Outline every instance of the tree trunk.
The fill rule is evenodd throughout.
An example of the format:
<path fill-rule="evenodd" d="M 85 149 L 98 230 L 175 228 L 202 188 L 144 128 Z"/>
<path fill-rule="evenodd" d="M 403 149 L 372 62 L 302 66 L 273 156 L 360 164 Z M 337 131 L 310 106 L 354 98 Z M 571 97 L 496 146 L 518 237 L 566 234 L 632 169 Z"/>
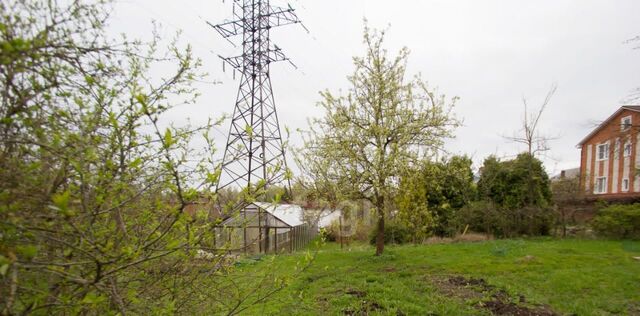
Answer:
<path fill-rule="evenodd" d="M 566 238 L 567 234 L 567 216 L 565 210 L 561 211 L 562 229 L 562 237 L 565 238 Z"/>
<path fill-rule="evenodd" d="M 382 254 L 384 250 L 384 212 L 383 205 L 378 205 L 377 207 L 378 219 L 377 227 L 376 246 L 376 256 L 378 256 Z M 385 204 L 383 203 L 378 203 L 381 204 Z"/>

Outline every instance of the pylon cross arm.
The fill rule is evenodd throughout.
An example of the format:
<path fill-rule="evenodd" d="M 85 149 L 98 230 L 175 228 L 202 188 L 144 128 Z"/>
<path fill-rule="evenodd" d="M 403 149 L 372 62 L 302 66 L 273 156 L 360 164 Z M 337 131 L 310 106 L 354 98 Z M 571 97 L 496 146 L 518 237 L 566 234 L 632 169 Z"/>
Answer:
<path fill-rule="evenodd" d="M 222 24 L 214 25 L 208 22 L 207 23 L 217 31 L 223 38 L 227 39 L 233 36 L 242 34 L 244 30 L 241 20 L 237 20 L 223 23 Z"/>

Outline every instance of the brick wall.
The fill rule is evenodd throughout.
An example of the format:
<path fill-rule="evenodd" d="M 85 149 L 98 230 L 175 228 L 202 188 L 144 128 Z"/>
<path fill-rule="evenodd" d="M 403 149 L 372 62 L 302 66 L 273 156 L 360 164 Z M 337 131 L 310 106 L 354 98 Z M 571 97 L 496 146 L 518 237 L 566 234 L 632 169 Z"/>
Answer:
<path fill-rule="evenodd" d="M 623 109 L 618 113 L 610 118 L 600 126 L 598 131 L 585 141 L 581 146 L 581 187 L 586 196 L 596 196 L 600 195 L 604 198 L 626 195 L 640 195 L 640 178 L 636 176 L 636 168 L 640 166 L 640 147 L 638 142 L 640 122 L 640 112 Z M 609 143 L 608 159 L 598 159 L 598 145 Z M 606 177 L 606 183 L 603 193 L 593 193 L 600 177 Z M 626 117 L 631 117 L 632 127 L 622 130 L 621 120 Z M 631 146 L 630 155 L 625 156 L 625 144 L 628 140 Z M 625 191 L 624 184 L 626 178 L 628 182 L 628 190 Z"/>

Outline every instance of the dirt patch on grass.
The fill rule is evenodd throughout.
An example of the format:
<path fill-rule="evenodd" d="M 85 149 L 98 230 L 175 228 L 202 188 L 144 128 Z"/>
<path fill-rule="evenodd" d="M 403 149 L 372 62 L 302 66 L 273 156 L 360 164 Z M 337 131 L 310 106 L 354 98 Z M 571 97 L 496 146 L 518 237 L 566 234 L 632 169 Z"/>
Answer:
<path fill-rule="evenodd" d="M 455 276 L 447 278 L 449 279 L 446 280 L 451 284 L 455 286 L 479 286 L 483 288 L 484 289 L 492 289 L 493 287 L 487 284 L 485 280 L 483 279 L 478 279 L 470 278 L 468 279 L 462 276 Z"/>
<path fill-rule="evenodd" d="M 382 269 L 382 271 L 388 273 L 395 272 L 398 270 L 394 267 L 386 267 Z"/>
<path fill-rule="evenodd" d="M 640 315 L 640 302 L 638 303 L 632 304 L 629 308 L 628 313 L 629 311 L 629 315 Z"/>
<path fill-rule="evenodd" d="M 348 289 L 345 293 L 349 295 L 351 295 L 360 298 L 365 297 L 367 293 L 363 291 L 361 291 L 354 289 Z"/>
<path fill-rule="evenodd" d="M 344 315 L 369 315 L 370 311 L 371 312 L 384 309 L 381 305 L 374 301 L 361 300 L 359 307 L 355 308 L 353 307 L 342 310 Z M 345 293 L 353 296 L 359 298 L 364 298 L 367 294 L 367 292 L 354 289 L 348 289 Z"/>
<path fill-rule="evenodd" d="M 372 302 L 362 301 L 362 305 L 358 308 L 348 308 L 344 310 L 343 309 L 343 314 L 346 315 L 355 315 L 362 316 L 369 315 L 369 313 L 384 309 L 381 305 L 375 302 Z"/>
<path fill-rule="evenodd" d="M 471 282 L 463 277 L 440 277 L 432 279 L 432 280 L 440 292 L 450 297 L 455 297 L 466 300 L 475 300 L 480 299 L 484 296 L 482 292 L 468 286 L 472 283 L 476 283 L 475 281 Z"/>
<path fill-rule="evenodd" d="M 552 316 L 559 315 L 546 306 L 539 306 L 531 307 L 523 306 L 513 302 L 510 297 L 503 292 L 500 292 L 491 296 L 491 300 L 478 303 L 478 307 L 487 309 L 495 315 L 506 315 L 529 316 Z M 519 296 L 519 303 L 525 303 L 524 296 Z"/>
<path fill-rule="evenodd" d="M 533 316 L 554 316 L 559 315 L 552 310 L 547 306 L 525 306 L 526 299 L 522 294 L 516 297 L 512 297 L 505 291 L 489 284 L 484 279 L 466 278 L 462 276 L 450 276 L 448 277 L 440 277 L 433 279 L 433 283 L 435 284 L 439 291 L 451 297 L 455 297 L 460 299 L 478 301 L 480 301 L 473 306 L 479 309 L 485 309 L 496 315 Z"/>
<path fill-rule="evenodd" d="M 363 316 L 368 315 L 372 312 L 384 310 L 384 307 L 378 303 L 374 301 L 369 301 L 364 299 L 367 295 L 366 291 L 356 290 L 358 289 L 348 288 L 344 293 L 361 299 L 358 307 L 353 307 L 347 308 L 342 311 L 344 315 L 356 315 Z"/>

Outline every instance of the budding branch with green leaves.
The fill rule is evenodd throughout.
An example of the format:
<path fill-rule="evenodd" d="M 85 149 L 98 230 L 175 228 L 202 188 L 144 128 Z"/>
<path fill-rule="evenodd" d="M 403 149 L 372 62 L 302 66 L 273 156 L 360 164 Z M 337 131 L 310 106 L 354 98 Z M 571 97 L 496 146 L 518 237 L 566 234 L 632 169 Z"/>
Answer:
<path fill-rule="evenodd" d="M 383 46 L 385 33 L 365 28 L 363 40 L 367 54 L 363 57 L 354 57 L 355 72 L 349 78 L 350 86 L 346 96 L 337 96 L 328 91 L 321 92 L 322 100 L 318 103 L 325 111 L 324 117 L 312 120 L 311 129 L 305 136 L 305 154 L 308 159 L 326 159 L 323 167 L 328 178 L 340 188 L 344 195 L 352 199 L 367 199 L 376 207 L 378 219 L 377 255 L 382 254 L 384 247 L 384 223 L 387 201 L 393 200 L 398 186 L 398 178 L 407 168 L 421 159 L 441 149 L 445 139 L 452 136 L 452 131 L 461 123 L 453 117 L 452 109 L 458 98 L 447 99 L 444 95 L 437 95 L 419 75 L 407 80 L 406 68 L 409 52 L 406 48 L 401 49 L 396 57 L 391 57 Z"/>

